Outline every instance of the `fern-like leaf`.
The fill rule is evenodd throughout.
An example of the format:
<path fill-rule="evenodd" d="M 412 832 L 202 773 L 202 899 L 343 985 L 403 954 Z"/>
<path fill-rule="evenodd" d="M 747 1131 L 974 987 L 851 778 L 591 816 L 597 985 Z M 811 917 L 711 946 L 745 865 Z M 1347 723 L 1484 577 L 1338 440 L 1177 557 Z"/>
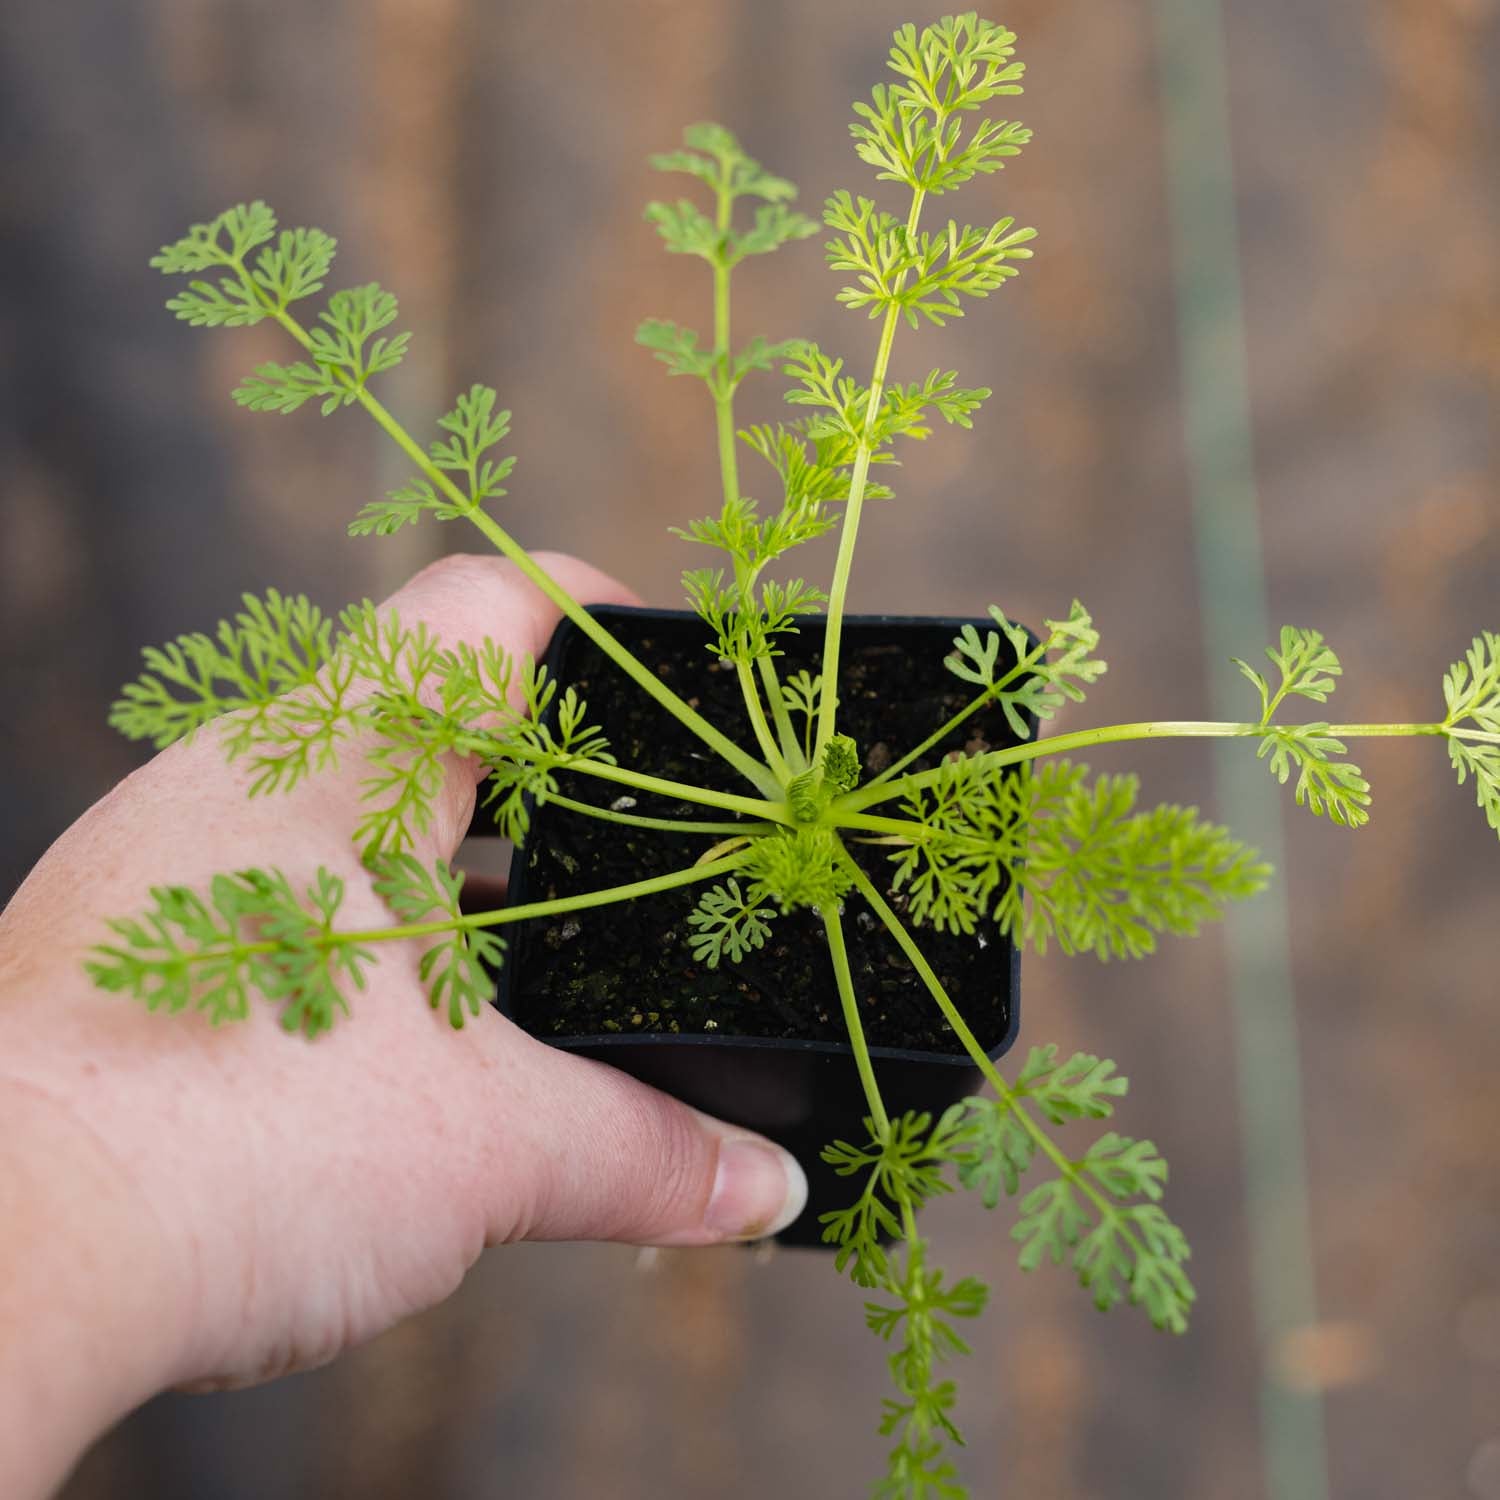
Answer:
<path fill-rule="evenodd" d="M 1019 770 L 995 770 L 980 756 L 945 762 L 931 785 L 910 794 L 903 808 L 922 831 L 890 857 L 897 866 L 896 887 L 906 889 L 913 919 L 951 932 L 970 933 L 987 914 L 1013 942 L 1044 952 L 1054 939 L 1066 953 L 1092 952 L 1101 959 L 1147 956 L 1163 933 L 1191 937 L 1232 902 L 1262 890 L 1270 869 L 1223 828 L 1199 819 L 1195 808 L 1167 804 L 1136 813 L 1137 777 L 1104 775 L 1089 784 L 1087 767 L 1062 760 Z"/>
<path fill-rule="evenodd" d="M 1442 727 L 1460 786 L 1472 776 L 1477 802 L 1492 829 L 1500 834 L 1500 634 L 1486 631 L 1474 639 L 1463 659 L 1450 666 L 1443 683 L 1446 712 Z"/>
<path fill-rule="evenodd" d="M 749 952 L 763 947 L 770 933 L 776 910 L 764 902 L 764 892 L 755 884 L 742 891 L 739 880 L 732 878 L 725 883 L 706 890 L 687 921 L 694 930 L 688 939 L 694 958 L 714 969 L 724 958 L 736 963 Z"/>
<path fill-rule="evenodd" d="M 252 869 L 214 877 L 207 899 L 181 885 L 152 888 L 150 905 L 140 917 L 109 920 L 114 940 L 95 945 L 85 968 L 95 985 L 106 992 L 130 995 L 154 1010 L 173 1014 L 192 1009 L 216 1024 L 247 1019 L 254 994 L 278 1006 L 282 1028 L 311 1037 L 329 1029 L 348 1007 L 339 980 L 363 989 L 365 969 L 374 957 L 362 944 L 339 939 L 334 924 L 346 890 L 343 880 L 320 866 L 311 884 L 299 893 L 284 873 L 274 869 Z"/>
<path fill-rule="evenodd" d="M 1326 815 L 1336 824 L 1356 829 L 1369 821 L 1370 787 L 1357 765 L 1336 758 L 1347 750 L 1344 743 L 1330 734 L 1327 722 L 1295 725 L 1272 725 L 1261 740 L 1257 758 L 1268 759 L 1270 770 L 1283 785 L 1296 769 L 1295 799 L 1298 806 L 1305 806 L 1315 815 Z"/>
<path fill-rule="evenodd" d="M 1051 719 L 1066 701 L 1083 702 L 1086 689 L 1107 671 L 1107 663 L 1094 656 L 1100 638 L 1088 611 L 1075 599 L 1065 620 L 1046 620 L 1047 636 L 1035 643 L 1024 626 L 1009 621 L 996 605 L 988 610 L 999 629 L 981 635 L 975 626 L 966 624 L 954 641 L 954 652 L 944 664 L 956 676 L 989 692 L 1001 707 L 1013 732 L 1022 740 L 1031 738 L 1031 719 Z"/>
<path fill-rule="evenodd" d="M 395 367 L 403 358 L 410 336 L 407 332 L 388 336 L 381 333 L 398 315 L 397 299 L 374 283 L 334 293 L 309 335 L 311 360 L 285 365 L 273 361 L 262 364 L 233 391 L 234 400 L 250 409 L 290 414 L 310 400 L 320 400 L 323 415 L 357 401 L 371 377 Z"/>
<path fill-rule="evenodd" d="M 441 858 L 429 866 L 408 853 L 380 855 L 370 862 L 376 891 L 404 923 L 450 922 L 456 925 L 430 942 L 419 963 L 419 974 L 434 1010 L 446 1009 L 450 1026 L 458 1030 L 494 998 L 494 974 L 503 960 L 505 939 L 481 926 L 457 926 L 462 920 L 460 901 L 463 875 L 453 872 Z"/>

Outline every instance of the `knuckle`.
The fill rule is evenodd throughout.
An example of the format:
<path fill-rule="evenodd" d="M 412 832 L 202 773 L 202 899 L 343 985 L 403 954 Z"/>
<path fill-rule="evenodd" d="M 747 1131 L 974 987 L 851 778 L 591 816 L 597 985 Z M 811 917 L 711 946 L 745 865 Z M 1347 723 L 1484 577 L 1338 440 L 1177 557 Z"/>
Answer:
<path fill-rule="evenodd" d="M 411 585 L 443 591 L 465 592 L 474 588 L 492 588 L 505 582 L 514 571 L 512 564 L 501 558 L 467 553 L 452 553 L 444 556 L 426 565 L 412 578 Z"/>

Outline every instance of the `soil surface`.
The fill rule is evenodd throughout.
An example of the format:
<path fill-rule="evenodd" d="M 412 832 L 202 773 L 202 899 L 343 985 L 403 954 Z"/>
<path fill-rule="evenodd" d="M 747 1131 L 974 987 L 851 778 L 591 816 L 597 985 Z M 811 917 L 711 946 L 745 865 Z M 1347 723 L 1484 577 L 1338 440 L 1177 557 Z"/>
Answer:
<path fill-rule="evenodd" d="M 573 1036 L 663 1032 L 845 1042 L 846 1034 L 820 920 L 807 909 L 776 917 L 766 947 L 714 969 L 693 960 L 687 919 L 702 891 L 688 886 L 631 902 L 526 924 L 512 935 L 507 965 L 512 987 L 507 1009 L 536 1035 Z M 942 621 L 882 621 L 846 627 L 839 726 L 858 743 L 868 778 L 964 706 L 967 687 L 941 667 L 957 627 Z M 533 901 L 645 878 L 691 864 L 716 840 L 616 825 L 555 807 L 542 807 L 512 874 L 511 901 Z M 559 667 L 563 684 L 575 685 L 622 765 L 666 778 L 744 793 L 745 782 L 618 670 L 589 640 L 565 624 L 569 635 Z M 870 1044 L 944 1052 L 961 1050 L 921 983 L 872 913 L 853 894 L 846 907 L 846 943 Z M 705 628 L 695 616 L 599 612 L 636 655 L 713 723 L 753 751 L 735 673 L 704 648 Z M 1010 1022 L 1010 946 L 994 931 L 978 939 L 945 936 L 926 929 L 918 934 L 930 962 L 986 1047 L 1002 1041 Z M 653 816 L 719 820 L 718 811 L 644 794 L 622 801 L 629 788 L 576 774 L 560 778 L 563 792 L 576 799 Z M 979 713 L 915 766 L 920 769 L 953 751 L 1015 742 L 998 710 Z M 906 902 L 889 888 L 894 869 L 883 846 L 853 845 L 856 857 L 899 912 Z M 803 668 L 816 672 L 821 630 L 787 638 L 782 678 Z"/>

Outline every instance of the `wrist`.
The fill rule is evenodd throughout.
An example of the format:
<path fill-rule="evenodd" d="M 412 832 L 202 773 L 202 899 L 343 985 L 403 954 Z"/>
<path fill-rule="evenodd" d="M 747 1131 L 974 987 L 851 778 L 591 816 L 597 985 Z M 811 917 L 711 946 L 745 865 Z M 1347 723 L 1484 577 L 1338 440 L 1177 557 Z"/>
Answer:
<path fill-rule="evenodd" d="M 61 1483 L 84 1450 L 107 1428 L 174 1379 L 180 1338 L 164 1235 L 100 1142 L 48 1093 L 0 1076 L 0 1494 L 22 1500 L 46 1496 Z"/>

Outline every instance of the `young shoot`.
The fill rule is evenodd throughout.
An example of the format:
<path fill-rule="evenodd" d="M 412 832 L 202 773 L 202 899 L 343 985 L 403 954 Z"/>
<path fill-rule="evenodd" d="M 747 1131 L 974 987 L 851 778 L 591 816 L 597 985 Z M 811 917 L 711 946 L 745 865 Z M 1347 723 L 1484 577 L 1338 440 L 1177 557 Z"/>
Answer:
<path fill-rule="evenodd" d="M 1158 1328 L 1181 1333 L 1193 1306 L 1186 1241 L 1163 1206 L 1169 1168 L 1154 1144 L 1107 1129 L 1128 1088 L 1113 1061 L 1038 1044 L 1015 1075 L 1002 1074 L 923 952 L 927 932 L 1111 960 L 1147 957 L 1165 936 L 1193 936 L 1271 877 L 1253 849 L 1194 807 L 1142 804 L 1135 774 L 1094 775 L 1075 757 L 1095 746 L 1168 738 L 1240 738 L 1311 813 L 1353 831 L 1369 820 L 1373 794 L 1346 746 L 1369 736 L 1435 737 L 1500 833 L 1500 634 L 1483 632 L 1448 671 L 1430 723 L 1302 722 L 1292 710 L 1329 702 L 1342 668 L 1317 630 L 1284 627 L 1263 671 L 1239 662 L 1252 690 L 1243 722 L 1145 719 L 1037 737 L 1106 671 L 1093 618 L 1077 601 L 1035 635 L 994 606 L 924 670 L 968 695 L 959 711 L 877 769 L 840 725 L 841 643 L 853 559 L 866 499 L 897 500 L 875 477 L 938 423 L 968 430 L 991 392 L 946 369 L 903 370 L 897 334 L 965 316 L 1020 272 L 1036 233 L 994 210 L 995 177 L 1032 138 L 1005 110 L 1024 85 L 1013 32 L 968 12 L 895 32 L 888 69 L 850 125 L 864 189 L 829 191 L 819 219 L 794 210 L 795 187 L 764 169 L 723 125 L 697 124 L 652 166 L 683 181 L 684 195 L 645 210 L 668 252 L 704 261 L 711 334 L 653 317 L 635 335 L 671 375 L 702 381 L 712 413 L 722 492 L 714 511 L 675 533 L 712 559 L 684 573 L 685 592 L 704 625 L 704 670 L 733 670 L 743 722 L 714 723 L 630 652 L 517 543 L 502 518 L 514 479 L 509 413 L 489 386 L 471 385 L 422 441 L 375 394 L 408 347 L 395 296 L 374 284 L 335 291 L 309 315 L 332 272 L 337 242 L 321 228 L 282 229 L 265 202 L 233 206 L 162 249 L 151 264 L 183 282 L 166 305 L 199 328 L 280 327 L 289 359 L 259 364 L 232 393 L 250 412 L 365 411 L 411 466 L 410 478 L 356 511 L 349 533 L 380 538 L 414 524 L 465 522 L 536 585 L 630 681 L 735 773 L 732 792 L 664 776 L 611 743 L 578 689 L 490 640 L 451 645 L 364 600 L 330 615 L 301 595 L 250 596 L 218 627 L 152 648 L 110 714 L 122 734 L 158 747 L 204 732 L 250 771 L 250 796 L 276 796 L 354 756 L 366 770 L 356 844 L 392 920 L 358 930 L 340 919 L 345 883 L 326 868 L 222 872 L 202 891 L 162 882 L 144 912 L 112 920 L 87 965 L 95 984 L 161 1011 L 242 1023 L 265 1001 L 287 1031 L 317 1037 L 356 1005 L 368 970 L 388 947 L 414 950 L 431 1006 L 457 1029 L 490 1001 L 508 925 L 691 886 L 702 891 L 678 941 L 704 967 L 769 959 L 784 914 L 806 908 L 818 918 L 868 1112 L 822 1155 L 849 1183 L 849 1205 L 823 1217 L 834 1264 L 868 1294 L 865 1320 L 884 1348 L 894 1392 L 878 1424 L 889 1450 L 879 1495 L 958 1497 L 956 1388 L 944 1372 L 988 1290 L 940 1271 L 917 1217 L 932 1197 L 969 1188 L 986 1208 L 1017 1199 L 1011 1234 L 1021 1270 L 1065 1265 L 1099 1307 L 1138 1305 Z M 539 808 L 670 837 L 689 852 L 671 872 L 486 911 L 465 910 L 459 873 L 416 855 L 455 755 L 484 770 L 484 802 L 499 830 L 524 847 Z M 853 913 L 867 913 L 989 1089 L 942 1113 L 891 1113 L 866 1039 L 844 934 Z M 733 336 L 732 278 L 821 231 L 840 305 L 859 316 L 843 354 L 798 339 Z M 700 819 L 647 816 L 569 796 L 581 777 L 703 808 Z M 737 428 L 734 402 L 743 382 L 780 372 L 793 413 L 780 423 Z M 1015 742 L 932 761 L 934 750 L 983 709 L 1001 715 Z M 784 572 L 794 550 L 836 530 L 837 556 L 826 582 Z M 783 676 L 785 640 L 823 616 L 816 666 Z M 760 461 L 761 499 L 741 487 L 740 448 Z M 852 855 L 882 845 L 883 880 Z M 978 222 L 951 216 L 959 192 Z"/>

